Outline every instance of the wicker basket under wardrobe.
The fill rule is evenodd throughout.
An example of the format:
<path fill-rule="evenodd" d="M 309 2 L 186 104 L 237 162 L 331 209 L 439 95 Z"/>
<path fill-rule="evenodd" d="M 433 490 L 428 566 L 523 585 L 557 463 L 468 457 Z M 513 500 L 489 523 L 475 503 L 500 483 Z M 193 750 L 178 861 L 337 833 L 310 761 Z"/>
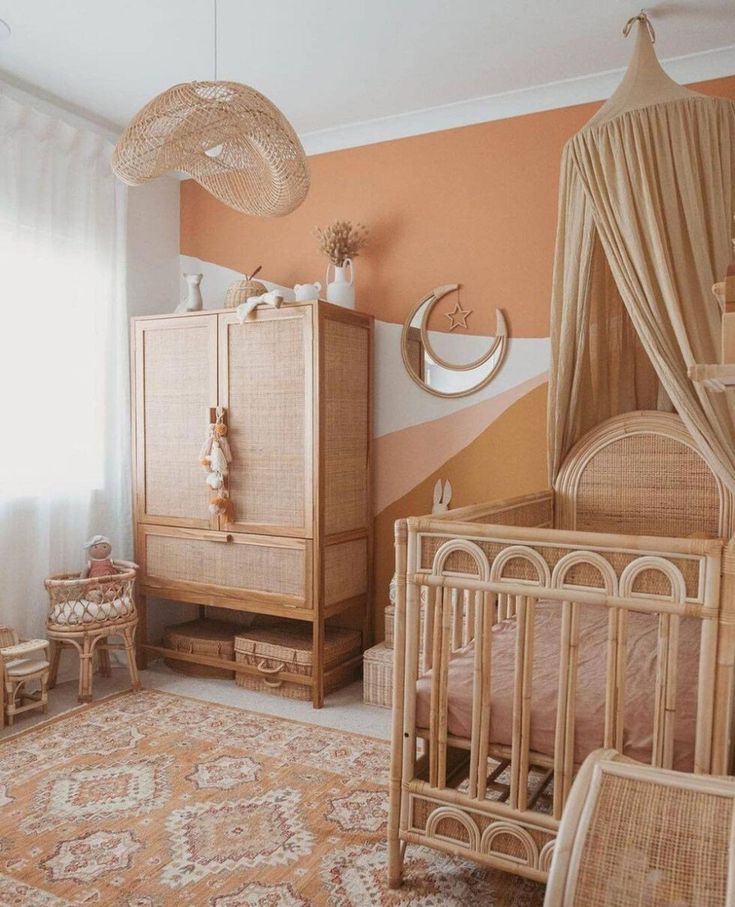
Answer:
<path fill-rule="evenodd" d="M 135 318 L 132 325 L 134 375 L 133 400 L 135 485 L 136 559 L 140 563 L 141 651 L 232 671 L 234 663 L 207 654 L 174 652 L 145 634 L 145 600 L 149 597 L 306 621 L 311 625 L 314 674 L 302 678 L 314 705 L 321 706 L 325 692 L 324 638 L 326 622 L 362 623 L 363 639 L 367 639 L 371 539 L 370 479 L 372 323 L 364 314 L 316 301 L 255 309 L 254 317 L 241 324 L 233 310 Z M 211 421 L 220 407 L 233 456 L 226 482 L 233 510 L 226 517 L 209 513 L 211 491 L 198 457 Z M 235 671 L 257 675 L 257 669 L 244 662 L 234 664 Z"/>

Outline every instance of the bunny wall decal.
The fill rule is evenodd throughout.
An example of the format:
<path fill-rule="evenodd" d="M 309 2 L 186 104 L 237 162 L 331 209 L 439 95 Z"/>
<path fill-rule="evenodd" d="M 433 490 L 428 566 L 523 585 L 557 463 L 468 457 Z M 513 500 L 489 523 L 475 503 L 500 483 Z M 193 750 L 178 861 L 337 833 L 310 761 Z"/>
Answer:
<path fill-rule="evenodd" d="M 441 513 L 448 510 L 452 495 L 452 487 L 449 480 L 445 481 L 443 485 L 441 480 L 438 479 L 434 487 L 432 513 Z"/>

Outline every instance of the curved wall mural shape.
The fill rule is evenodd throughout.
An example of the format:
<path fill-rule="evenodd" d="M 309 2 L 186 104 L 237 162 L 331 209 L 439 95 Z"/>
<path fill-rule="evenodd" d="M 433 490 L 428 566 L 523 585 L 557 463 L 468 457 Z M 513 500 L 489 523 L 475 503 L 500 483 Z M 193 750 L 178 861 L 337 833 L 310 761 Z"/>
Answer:
<path fill-rule="evenodd" d="M 304 204 L 288 218 L 268 220 L 248 217 L 223 206 L 191 180 L 181 185 L 181 271 L 202 271 L 206 307 L 221 308 L 227 285 L 262 264 L 261 277 L 286 286 L 318 280 L 324 284 L 325 263 L 316 250 L 313 228 L 341 218 L 361 222 L 370 227 L 370 244 L 356 261 L 357 307 L 375 316 L 375 414 L 374 418 L 375 556 L 374 624 L 376 641 L 383 637 L 382 613 L 393 568 L 393 522 L 400 517 L 430 512 L 435 479 L 450 479 L 454 492 L 452 507 L 539 490 L 546 486 L 546 381 L 549 364 L 549 304 L 556 220 L 559 161 L 564 142 L 591 117 L 599 104 L 585 104 L 310 157 L 312 188 Z M 504 309 L 511 334 L 506 360 L 495 378 L 474 396 L 446 400 L 426 393 L 407 375 L 399 352 L 402 323 L 416 302 L 434 286 L 460 282 L 463 306 L 474 311 L 466 329 L 452 334 L 452 344 L 467 360 L 494 335 L 496 307 Z M 735 76 L 694 86 L 704 92 L 735 98 Z M 447 331 L 445 309 L 438 305 L 429 329 Z M 449 312 L 457 300 L 453 293 L 444 301 Z"/>

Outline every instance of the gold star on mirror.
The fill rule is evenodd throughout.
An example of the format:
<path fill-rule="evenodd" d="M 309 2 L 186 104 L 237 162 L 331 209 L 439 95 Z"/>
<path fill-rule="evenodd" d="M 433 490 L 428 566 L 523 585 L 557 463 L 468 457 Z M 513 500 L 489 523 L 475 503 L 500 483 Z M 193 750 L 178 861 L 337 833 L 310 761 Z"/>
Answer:
<path fill-rule="evenodd" d="M 449 318 L 450 324 L 450 332 L 459 327 L 467 329 L 467 319 L 473 310 L 464 310 L 461 305 L 461 302 L 458 300 L 452 312 L 445 313 L 445 317 Z"/>

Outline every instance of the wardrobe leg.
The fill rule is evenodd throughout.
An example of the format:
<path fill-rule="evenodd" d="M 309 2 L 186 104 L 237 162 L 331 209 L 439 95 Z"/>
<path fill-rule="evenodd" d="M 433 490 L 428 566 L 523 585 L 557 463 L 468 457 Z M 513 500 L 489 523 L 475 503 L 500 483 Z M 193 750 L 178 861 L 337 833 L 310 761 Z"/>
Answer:
<path fill-rule="evenodd" d="M 136 634 L 137 646 L 136 644 L 137 666 L 141 671 L 147 669 L 147 655 L 142 647 L 148 642 L 147 633 L 147 600 L 145 596 L 138 593 L 136 602 L 137 606 L 138 620 Z"/>
<path fill-rule="evenodd" d="M 319 617 L 313 621 L 313 673 L 312 700 L 313 708 L 317 709 L 322 707 L 324 702 L 324 622 L 323 618 Z"/>

